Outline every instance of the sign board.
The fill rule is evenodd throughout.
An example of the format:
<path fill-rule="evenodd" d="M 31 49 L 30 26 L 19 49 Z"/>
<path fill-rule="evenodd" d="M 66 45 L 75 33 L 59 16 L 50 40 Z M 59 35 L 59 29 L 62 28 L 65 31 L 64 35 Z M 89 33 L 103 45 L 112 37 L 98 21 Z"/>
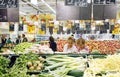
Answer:
<path fill-rule="evenodd" d="M 91 3 L 91 0 L 65 0 L 65 5 L 68 6 L 74 6 L 83 7 L 87 7 L 88 3 Z"/>
<path fill-rule="evenodd" d="M 17 8 L 18 6 L 18 1 L 20 0 L 0 0 L 0 8 Z"/>
<path fill-rule="evenodd" d="M 64 2 L 57 2 L 56 11 L 56 19 L 59 20 L 90 20 L 91 18 L 91 8 L 92 8 L 91 4 L 87 4 L 89 5 L 86 7 L 80 7 L 72 6 L 68 6 L 64 5 Z"/>
<path fill-rule="evenodd" d="M 105 5 L 116 4 L 116 0 L 94 0 L 94 4 L 99 5 Z"/>

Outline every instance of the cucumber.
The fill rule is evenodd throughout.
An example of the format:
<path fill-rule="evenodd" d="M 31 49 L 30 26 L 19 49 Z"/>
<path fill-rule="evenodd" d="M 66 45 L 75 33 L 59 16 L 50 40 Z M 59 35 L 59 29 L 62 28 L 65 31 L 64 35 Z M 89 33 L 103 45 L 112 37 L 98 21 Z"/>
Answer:
<path fill-rule="evenodd" d="M 67 75 L 68 75 L 76 77 L 82 77 L 84 73 L 84 71 L 80 70 L 72 70 L 70 71 L 69 71 Z"/>

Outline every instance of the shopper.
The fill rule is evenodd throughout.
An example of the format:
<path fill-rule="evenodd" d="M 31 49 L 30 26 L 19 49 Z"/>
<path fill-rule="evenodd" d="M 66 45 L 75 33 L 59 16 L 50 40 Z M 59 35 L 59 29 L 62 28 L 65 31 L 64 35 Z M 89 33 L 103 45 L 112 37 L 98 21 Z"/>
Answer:
<path fill-rule="evenodd" d="M 72 53 L 76 53 L 77 52 L 77 48 L 76 47 L 74 44 L 75 43 L 73 37 L 69 37 L 67 41 L 67 45 L 66 43 L 64 46 L 63 52 Z"/>
<path fill-rule="evenodd" d="M 8 38 L 7 43 L 8 48 L 11 44 L 12 43 L 11 38 Z"/>
<path fill-rule="evenodd" d="M 1 47 L 2 49 L 6 43 L 7 40 L 4 34 L 3 36 L 2 34 L 1 39 L 1 43 L 0 49 L 1 51 Z"/>
<path fill-rule="evenodd" d="M 21 42 L 21 37 L 20 34 L 16 40 L 16 44 L 22 43 Z"/>
<path fill-rule="evenodd" d="M 89 49 L 88 46 L 85 45 L 85 40 L 83 38 L 79 38 L 76 42 L 76 45 L 78 53 L 84 53 L 88 54 L 89 53 Z"/>
<path fill-rule="evenodd" d="M 30 41 L 32 42 L 36 42 L 36 39 L 34 38 Z"/>
<path fill-rule="evenodd" d="M 7 42 L 8 44 L 12 43 L 11 38 L 8 38 Z"/>
<path fill-rule="evenodd" d="M 28 42 L 28 40 L 25 35 L 26 34 L 22 34 L 22 38 L 23 38 L 22 42 Z"/>
<path fill-rule="evenodd" d="M 53 37 L 51 35 L 49 38 L 49 45 L 50 47 L 54 52 L 57 51 L 57 46 L 56 42 L 55 42 Z"/>

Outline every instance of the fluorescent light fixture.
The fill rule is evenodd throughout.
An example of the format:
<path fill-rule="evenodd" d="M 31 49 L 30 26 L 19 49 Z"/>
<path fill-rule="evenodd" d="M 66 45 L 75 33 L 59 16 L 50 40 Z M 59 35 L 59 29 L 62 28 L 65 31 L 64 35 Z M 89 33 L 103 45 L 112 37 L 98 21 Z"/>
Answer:
<path fill-rule="evenodd" d="M 43 0 L 41 0 L 49 9 L 53 11 L 53 13 L 57 14 L 56 13 L 56 11 L 48 4 Z"/>
<path fill-rule="evenodd" d="M 39 25 L 39 23 L 38 22 L 34 22 L 35 25 Z"/>
<path fill-rule="evenodd" d="M 26 15 L 27 14 L 21 11 L 18 12 L 22 15 Z"/>
<path fill-rule="evenodd" d="M 116 22 L 120 24 L 120 20 L 119 20 Z"/>
<path fill-rule="evenodd" d="M 63 27 L 63 30 L 66 31 L 68 29 L 65 27 Z"/>
<path fill-rule="evenodd" d="M 91 0 L 87 0 L 87 3 L 91 3 Z"/>
<path fill-rule="evenodd" d="M 35 5 L 39 4 L 38 3 L 37 0 L 31 0 L 31 3 Z"/>
<path fill-rule="evenodd" d="M 91 30 L 95 30 L 95 27 L 92 27 Z"/>
<path fill-rule="evenodd" d="M 106 19 L 105 22 L 109 22 L 109 19 Z"/>
<path fill-rule="evenodd" d="M 59 25 L 59 22 L 58 21 L 54 21 L 54 25 Z"/>
<path fill-rule="evenodd" d="M 79 20 L 75 20 L 75 23 L 80 23 Z"/>
<path fill-rule="evenodd" d="M 96 21 L 96 24 L 98 24 L 102 23 L 102 21 Z"/>

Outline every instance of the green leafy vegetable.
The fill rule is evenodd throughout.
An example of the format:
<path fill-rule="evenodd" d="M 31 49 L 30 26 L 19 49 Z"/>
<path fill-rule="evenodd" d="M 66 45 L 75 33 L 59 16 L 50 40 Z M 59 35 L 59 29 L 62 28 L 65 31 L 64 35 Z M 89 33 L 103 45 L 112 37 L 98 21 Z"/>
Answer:
<path fill-rule="evenodd" d="M 24 49 L 30 48 L 33 44 L 34 43 L 23 42 L 25 43 L 21 43 L 15 46 L 13 50 L 16 52 L 14 53 L 24 52 L 26 50 Z"/>
<path fill-rule="evenodd" d="M 0 57 L 0 76 L 8 72 L 8 68 L 10 61 L 10 60 L 5 57 L 1 56 Z"/>

